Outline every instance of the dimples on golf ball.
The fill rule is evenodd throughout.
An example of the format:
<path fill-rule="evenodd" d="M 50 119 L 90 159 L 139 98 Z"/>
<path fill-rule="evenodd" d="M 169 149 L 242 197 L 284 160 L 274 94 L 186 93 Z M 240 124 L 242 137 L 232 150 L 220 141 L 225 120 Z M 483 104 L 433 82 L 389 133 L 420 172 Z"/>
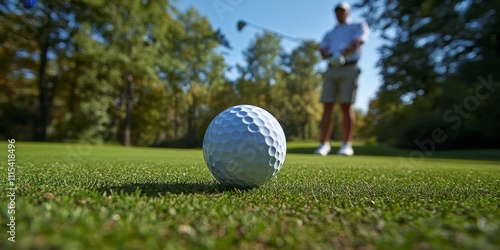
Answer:
<path fill-rule="evenodd" d="M 209 169 L 213 175 L 222 185 L 231 187 L 246 188 L 256 187 L 261 185 L 268 181 L 278 173 L 284 162 L 286 154 L 286 139 L 282 128 L 279 123 L 270 113 L 263 109 L 252 105 L 237 105 L 229 108 L 219 114 L 210 124 L 205 134 L 203 144 L 203 152 L 205 161 Z"/>

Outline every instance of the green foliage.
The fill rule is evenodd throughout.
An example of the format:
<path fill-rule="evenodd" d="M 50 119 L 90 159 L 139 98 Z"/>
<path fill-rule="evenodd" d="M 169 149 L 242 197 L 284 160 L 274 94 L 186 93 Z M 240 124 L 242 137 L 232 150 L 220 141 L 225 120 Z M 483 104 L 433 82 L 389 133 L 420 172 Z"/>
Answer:
<path fill-rule="evenodd" d="M 19 138 L 27 138 L 26 134 L 34 140 L 46 140 L 52 118 L 52 112 L 61 107 L 61 95 L 65 90 L 65 85 L 70 79 L 72 69 L 68 64 L 75 47 L 71 37 L 76 28 L 74 19 L 66 5 L 61 5 L 50 3 L 40 3 L 41 8 L 31 11 L 24 11 L 21 6 L 12 1 L 2 1 L 0 5 L 1 21 L 0 36 L 2 47 L 0 54 L 5 64 L 3 68 L 2 77 L 5 82 L 1 83 L 5 88 L 7 92 L 13 94 L 7 100 L 2 98 L 1 103 L 8 105 L 4 108 L 22 109 L 31 115 L 28 127 L 23 124 L 24 129 L 15 132 L 15 136 Z M 7 130 L 12 126 L 22 125 L 15 122 L 8 124 Z M 31 102 L 25 102 L 24 98 L 30 98 Z M 11 133 L 6 131 L 1 134 Z"/>
<path fill-rule="evenodd" d="M 238 66 L 241 75 L 236 84 L 238 95 L 242 103 L 250 104 L 262 107 L 270 111 L 273 111 L 274 99 L 273 97 L 278 95 L 273 90 L 275 86 L 279 86 L 278 79 L 278 74 L 280 70 L 280 54 L 282 53 L 280 45 L 280 38 L 273 34 L 265 33 L 257 36 L 255 40 L 251 42 L 247 50 L 243 52 L 244 57 L 246 61 L 246 67 Z"/>
<path fill-rule="evenodd" d="M 316 68 L 320 60 L 317 50 L 319 46 L 310 40 L 292 51 L 289 55 L 285 55 L 284 59 L 286 67 L 282 74 L 284 74 L 285 88 L 284 108 L 282 109 L 284 112 L 282 119 L 287 131 L 288 136 L 295 136 L 304 139 L 313 137 L 313 131 L 318 125 L 321 117 L 322 107 L 319 101 L 320 88 L 322 80 L 320 72 Z"/>
<path fill-rule="evenodd" d="M 67 2 L 40 2 L 33 10 L 26 10 L 10 1 L 0 3 L 0 37 L 1 41 L 0 58 L 4 64 L 0 65 L 0 114 L 3 118 L 0 123 L 0 138 L 11 137 L 21 140 L 62 141 L 80 141 L 92 143 L 118 142 L 127 145 L 200 146 L 207 126 L 218 113 L 230 106 L 243 103 L 261 106 L 275 115 L 284 127 L 288 138 L 317 139 L 321 108 L 319 97 L 321 77 L 317 67 L 319 62 L 318 45 L 308 40 L 288 53 L 281 46 L 280 38 L 268 33 L 256 36 L 244 53 L 245 65 L 236 65 L 240 73 L 236 80 L 225 79 L 227 67 L 220 47 L 231 48 L 220 30 L 214 30 L 208 20 L 193 8 L 182 11 L 169 1 L 120 1 L 86 0 Z"/>
<path fill-rule="evenodd" d="M 272 113 L 281 123 L 288 138 L 316 138 L 318 125 L 321 114 L 321 105 L 319 101 L 319 93 L 321 81 L 321 75 L 317 68 L 319 61 L 318 46 L 315 42 L 309 41 L 303 43 L 288 54 L 281 50 L 279 37 L 273 34 L 265 33 L 254 40 L 245 52 L 246 66 L 238 66 L 242 76 L 236 82 L 237 93 L 241 103 L 253 104 L 263 107 Z"/>
<path fill-rule="evenodd" d="M 373 129 L 364 132 L 376 136 L 379 141 L 409 148 L 419 148 L 416 142 L 432 138 L 432 132 L 438 129 L 446 131 L 446 141 L 437 144 L 437 149 L 454 148 L 468 148 L 497 147 L 496 142 L 500 138 L 497 132 L 500 115 L 496 106 L 500 97 L 496 89 L 482 89 L 481 95 L 488 96 L 479 100 L 476 91 L 485 81 L 497 86 L 500 78 L 496 73 L 500 61 L 497 37 L 500 32 L 500 20 L 496 14 L 500 12 L 500 5 L 494 0 L 472 1 L 388 1 L 360 1 L 360 6 L 366 9 L 366 17 L 373 28 L 378 28 L 386 42 L 380 49 L 381 59 L 379 63 L 383 79 L 383 83 L 371 105 L 365 122 L 373 125 Z M 465 106 L 460 109 L 455 106 Z"/>
<path fill-rule="evenodd" d="M 223 56 L 215 52 L 219 43 L 206 17 L 202 17 L 196 10 L 191 8 L 184 13 L 180 13 L 178 18 L 185 32 L 184 37 L 178 37 L 182 42 L 179 46 L 180 51 L 186 71 L 181 73 L 179 80 L 180 88 L 185 96 L 183 106 L 178 107 L 180 113 L 184 115 L 184 124 L 188 125 L 185 136 L 186 146 L 200 146 L 202 141 L 205 129 L 212 118 L 211 113 L 206 111 L 211 107 L 206 105 L 209 102 L 213 104 L 215 100 L 210 100 L 213 96 L 219 95 L 218 91 L 224 91 L 224 88 L 217 88 L 216 86 L 224 85 L 225 80 L 224 75 L 225 66 Z M 210 88 L 216 92 L 209 92 Z"/>

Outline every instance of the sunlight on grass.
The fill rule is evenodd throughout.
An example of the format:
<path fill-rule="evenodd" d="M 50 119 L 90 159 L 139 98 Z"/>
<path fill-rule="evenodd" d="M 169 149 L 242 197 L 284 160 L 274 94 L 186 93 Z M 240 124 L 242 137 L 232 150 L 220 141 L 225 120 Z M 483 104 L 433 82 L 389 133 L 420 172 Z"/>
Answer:
<path fill-rule="evenodd" d="M 329 156 L 323 157 L 307 154 L 307 150 L 316 147 L 315 143 L 290 143 L 288 155 L 283 168 L 276 178 L 259 188 L 248 190 L 227 189 L 220 186 L 211 175 L 204 163 L 201 150 L 126 148 L 118 146 L 89 146 L 76 144 L 22 143 L 17 143 L 16 243 L 7 242 L 5 231 L 0 241 L 0 249 L 17 248 L 108 249 L 125 248 L 158 249 L 168 248 L 183 249 L 201 248 L 220 249 L 232 248 L 245 249 L 279 248 L 320 249 L 343 248 L 460 248 L 495 249 L 499 244 L 500 226 L 500 171 L 498 159 L 482 160 L 452 160 L 448 157 L 427 159 L 418 166 L 405 164 L 405 151 L 381 147 L 372 149 L 387 152 L 381 156 L 376 156 L 365 147 L 366 154 L 351 157 Z M 7 200 L 2 198 L 0 205 L 5 209 Z M 2 208 L 1 215 L 7 217 L 7 210 Z M 6 163 L 6 158 L 3 154 L 0 159 Z M 3 165 L 1 171 L 5 174 L 7 170 Z"/>

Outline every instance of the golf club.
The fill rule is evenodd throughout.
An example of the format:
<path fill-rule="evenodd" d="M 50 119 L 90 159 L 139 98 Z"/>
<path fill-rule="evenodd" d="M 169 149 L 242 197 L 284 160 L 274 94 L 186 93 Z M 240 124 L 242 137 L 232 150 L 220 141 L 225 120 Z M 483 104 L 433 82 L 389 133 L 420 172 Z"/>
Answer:
<path fill-rule="evenodd" d="M 259 25 L 253 24 L 243 20 L 239 20 L 237 24 L 237 30 L 241 32 L 244 28 L 245 27 L 247 26 L 262 30 L 276 35 L 282 38 L 299 43 L 303 44 L 304 42 L 303 40 L 286 35 L 275 31 L 271 30 Z"/>

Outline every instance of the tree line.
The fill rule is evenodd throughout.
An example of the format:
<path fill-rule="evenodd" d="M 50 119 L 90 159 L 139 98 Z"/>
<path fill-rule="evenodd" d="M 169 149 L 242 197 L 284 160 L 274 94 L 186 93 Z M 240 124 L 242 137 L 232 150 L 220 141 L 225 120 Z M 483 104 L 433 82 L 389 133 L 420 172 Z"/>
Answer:
<path fill-rule="evenodd" d="M 316 41 L 306 41 L 289 53 L 284 51 L 279 37 L 266 33 L 255 36 L 243 53 L 245 65 L 226 65 L 223 51 L 231 46 L 219 29 L 214 29 L 206 18 L 193 9 L 181 10 L 169 1 L 78 0 L 74 1 L 40 1 L 32 10 L 26 10 L 16 1 L 0 1 L 0 117 L 0 137 L 22 140 L 53 141 L 117 142 L 128 145 L 199 146 L 209 122 L 220 112 L 230 106 L 243 103 L 257 105 L 269 110 L 280 121 L 288 138 L 317 139 L 321 108 L 319 97 L 321 82 L 320 61 Z M 429 0 L 404 1 L 360 0 L 357 7 L 363 10 L 371 29 L 380 34 L 385 43 L 378 49 L 381 58 L 378 63 L 382 84 L 365 115 L 359 111 L 356 137 L 400 147 L 430 150 L 457 148 L 498 147 L 496 142 L 500 139 L 500 77 L 497 72 L 500 61 L 500 5 L 494 0 L 433 1 Z M 334 138 L 340 138 L 340 115 L 336 113 Z M 238 71 L 237 79 L 228 79 L 226 72 L 231 67 Z"/>
<path fill-rule="evenodd" d="M 385 44 L 379 48 L 381 58 L 378 64 L 383 82 L 371 104 L 364 121 L 372 125 L 363 128 L 363 135 L 376 137 L 378 141 L 401 147 L 431 151 L 441 149 L 474 148 L 497 148 L 500 137 L 500 73 L 500 4 L 497 0 L 457 1 L 441 1 L 425 0 L 403 1 L 362 0 L 357 7 L 365 9 L 365 16 L 372 27 L 380 32 Z"/>
<path fill-rule="evenodd" d="M 231 46 L 221 32 L 212 28 L 207 18 L 192 8 L 182 11 L 169 1 L 124 1 L 83 0 L 79 1 L 41 1 L 31 10 L 24 9 L 15 1 L 1 1 L 0 6 L 1 17 L 0 32 L 1 46 L 0 89 L 1 138 L 14 137 L 19 140 L 52 141 L 118 142 L 129 145 L 199 146 L 209 122 L 220 112 L 230 106 L 243 103 L 261 106 L 274 114 L 284 127 L 288 138 L 316 138 L 320 116 L 319 91 L 321 76 L 317 66 L 320 60 L 315 41 L 306 41 L 288 54 L 282 49 L 280 38 L 267 33 L 256 36 L 243 53 L 247 65 L 235 65 L 240 77 L 230 80 L 225 76 L 229 66 L 224 61 L 223 50 Z"/>

